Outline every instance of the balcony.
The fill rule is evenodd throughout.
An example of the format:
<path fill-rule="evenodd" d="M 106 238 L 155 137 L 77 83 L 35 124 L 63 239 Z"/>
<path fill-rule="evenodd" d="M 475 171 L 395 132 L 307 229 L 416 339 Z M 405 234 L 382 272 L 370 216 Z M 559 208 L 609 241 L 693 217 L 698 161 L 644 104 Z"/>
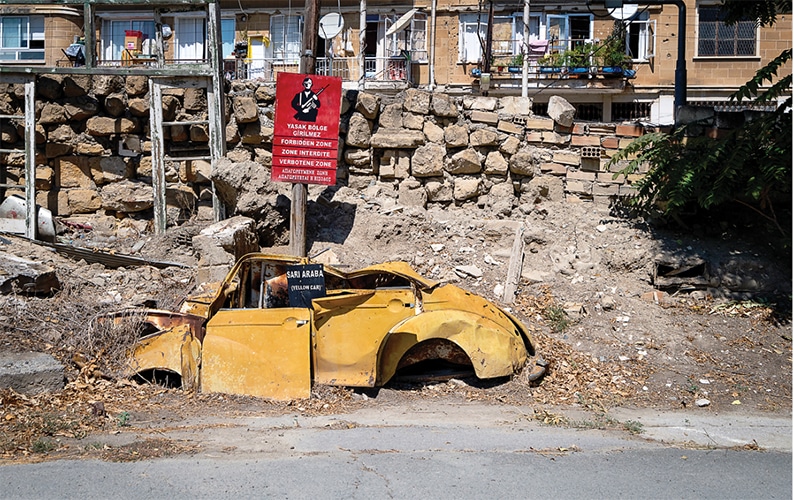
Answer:
<path fill-rule="evenodd" d="M 261 80 L 274 83 L 279 72 L 299 73 L 299 61 L 295 59 L 290 60 L 271 58 L 258 59 L 248 58 L 241 58 L 234 60 L 227 60 L 224 64 L 224 71 L 228 79 L 240 79 Z M 410 65 L 406 59 L 401 57 L 365 57 L 364 78 L 365 83 L 387 83 L 406 84 L 411 80 Z M 360 62 L 359 57 L 323 57 L 316 59 L 316 74 L 339 77 L 344 81 L 351 82 L 356 82 L 361 79 Z"/>

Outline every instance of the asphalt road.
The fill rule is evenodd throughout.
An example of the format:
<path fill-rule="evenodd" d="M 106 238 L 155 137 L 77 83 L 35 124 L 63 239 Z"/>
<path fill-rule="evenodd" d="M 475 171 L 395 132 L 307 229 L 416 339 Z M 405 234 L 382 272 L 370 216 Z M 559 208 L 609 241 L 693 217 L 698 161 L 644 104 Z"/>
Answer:
<path fill-rule="evenodd" d="M 443 499 L 480 498 L 633 498 L 741 498 L 792 498 L 792 463 L 790 447 L 759 451 L 665 443 L 616 431 L 582 430 L 545 426 L 527 418 L 521 409 L 476 406 L 377 409 L 354 414 L 317 417 L 290 416 L 237 419 L 233 425 L 198 425 L 169 433 L 169 437 L 201 443 L 200 451 L 193 456 L 128 463 L 65 460 L 34 464 L 0 466 L 0 498 L 324 498 L 424 498 Z M 791 434 L 783 419 L 773 431 Z M 708 432 L 707 423 L 696 424 Z M 193 423 L 211 424 L 210 419 Z"/>

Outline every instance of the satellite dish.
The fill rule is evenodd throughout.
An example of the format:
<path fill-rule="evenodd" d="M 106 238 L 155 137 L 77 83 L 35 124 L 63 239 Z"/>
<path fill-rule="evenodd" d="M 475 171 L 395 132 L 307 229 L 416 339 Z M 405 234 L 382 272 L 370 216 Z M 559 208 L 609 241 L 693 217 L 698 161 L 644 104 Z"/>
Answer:
<path fill-rule="evenodd" d="M 344 22 L 342 16 L 338 13 L 329 13 L 322 17 L 319 24 L 319 36 L 324 39 L 331 39 L 338 35 L 342 30 L 344 26 Z"/>
<path fill-rule="evenodd" d="M 622 6 L 616 8 L 608 9 L 608 12 L 611 17 L 618 20 L 625 20 L 629 19 L 635 15 L 638 9 L 638 4 L 622 4 Z"/>

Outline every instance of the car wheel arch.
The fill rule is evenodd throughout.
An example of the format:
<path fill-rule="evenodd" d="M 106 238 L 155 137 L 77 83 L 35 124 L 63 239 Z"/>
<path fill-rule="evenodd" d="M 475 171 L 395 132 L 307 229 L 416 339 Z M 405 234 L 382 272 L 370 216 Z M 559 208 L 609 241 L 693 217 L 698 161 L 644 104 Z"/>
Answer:
<path fill-rule="evenodd" d="M 376 385 L 384 385 L 393 377 L 403 356 L 413 347 L 423 342 L 435 339 L 443 339 L 453 343 L 467 355 L 478 378 L 484 379 L 511 375 L 526 362 L 527 355 L 521 336 L 507 331 L 489 319 L 470 312 L 451 310 L 425 312 L 419 315 L 410 317 L 393 327 L 383 339 L 378 352 L 378 369 Z"/>

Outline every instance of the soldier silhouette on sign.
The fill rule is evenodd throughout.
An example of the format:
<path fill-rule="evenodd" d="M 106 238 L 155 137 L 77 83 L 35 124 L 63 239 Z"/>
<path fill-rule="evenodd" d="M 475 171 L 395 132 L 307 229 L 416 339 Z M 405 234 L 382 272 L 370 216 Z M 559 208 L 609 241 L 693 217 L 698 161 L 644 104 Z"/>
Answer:
<path fill-rule="evenodd" d="M 295 119 L 302 121 L 315 122 L 317 118 L 318 110 L 321 104 L 318 96 L 324 91 L 327 86 L 321 89 L 316 94 L 311 90 L 313 83 L 312 78 L 308 77 L 303 80 L 304 89 L 296 94 L 293 99 L 291 105 L 296 110 Z"/>

